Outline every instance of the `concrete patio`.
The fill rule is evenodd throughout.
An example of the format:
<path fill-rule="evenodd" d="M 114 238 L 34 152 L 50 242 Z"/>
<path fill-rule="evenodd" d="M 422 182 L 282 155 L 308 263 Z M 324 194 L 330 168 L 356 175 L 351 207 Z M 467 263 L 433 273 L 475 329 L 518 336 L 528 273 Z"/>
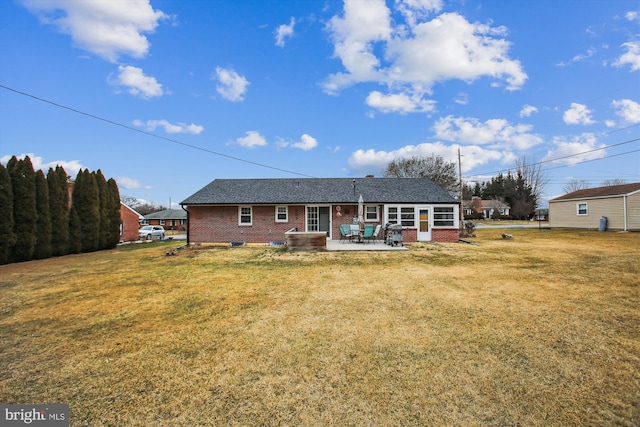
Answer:
<path fill-rule="evenodd" d="M 331 240 L 327 240 L 326 245 L 327 251 L 405 251 L 409 248 L 402 246 L 391 246 L 386 244 L 381 241 L 361 243 L 347 241 Z"/>

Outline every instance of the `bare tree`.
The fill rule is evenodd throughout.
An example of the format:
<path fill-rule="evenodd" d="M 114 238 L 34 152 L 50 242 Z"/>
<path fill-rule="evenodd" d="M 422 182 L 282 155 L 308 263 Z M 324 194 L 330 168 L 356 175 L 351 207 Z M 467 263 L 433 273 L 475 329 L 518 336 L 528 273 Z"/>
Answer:
<path fill-rule="evenodd" d="M 549 182 L 547 175 L 541 170 L 541 166 L 539 162 L 533 162 L 524 155 L 521 158 L 516 160 L 516 169 L 524 179 L 526 184 L 531 188 L 531 192 L 536 201 L 540 201 L 546 187 Z"/>
<path fill-rule="evenodd" d="M 562 188 L 565 193 L 569 193 L 580 190 L 590 188 L 590 185 L 584 180 L 574 180 L 576 179 L 569 181 L 569 183 Z"/>
<path fill-rule="evenodd" d="M 626 184 L 626 181 L 622 179 L 608 179 L 610 180 L 605 180 L 602 184 L 602 186 L 613 186 Z"/>
<path fill-rule="evenodd" d="M 448 162 L 441 156 L 433 154 L 427 157 L 425 156 L 415 156 L 394 160 L 388 164 L 384 172 L 384 177 L 409 178 L 429 178 L 448 192 L 455 196 L 459 195 L 459 183 L 457 175 L 457 167 L 455 162 Z"/>

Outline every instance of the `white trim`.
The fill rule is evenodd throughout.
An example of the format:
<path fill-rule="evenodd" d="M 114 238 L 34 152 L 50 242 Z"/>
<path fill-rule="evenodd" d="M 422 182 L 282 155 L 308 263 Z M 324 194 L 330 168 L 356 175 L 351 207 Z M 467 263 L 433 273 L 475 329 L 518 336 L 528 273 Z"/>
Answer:
<path fill-rule="evenodd" d="M 577 202 L 576 205 L 576 215 L 579 216 L 588 216 L 588 204 L 585 200 L 584 202 Z M 585 205 L 585 213 L 581 213 L 580 210 L 580 205 Z"/>
<path fill-rule="evenodd" d="M 252 206 L 248 205 L 239 205 L 238 208 L 238 225 L 241 226 L 252 226 L 253 224 L 253 211 Z M 243 222 L 241 220 L 243 216 L 247 216 L 247 214 L 242 214 L 242 209 L 249 209 L 249 213 L 250 221 L 249 223 Z"/>
<path fill-rule="evenodd" d="M 288 206 L 286 205 L 276 205 L 275 208 L 275 222 L 278 223 L 288 223 L 289 221 Z M 279 208 L 284 208 L 285 210 L 284 215 L 285 213 L 285 217 L 284 219 L 280 219 L 278 218 L 279 212 Z"/>

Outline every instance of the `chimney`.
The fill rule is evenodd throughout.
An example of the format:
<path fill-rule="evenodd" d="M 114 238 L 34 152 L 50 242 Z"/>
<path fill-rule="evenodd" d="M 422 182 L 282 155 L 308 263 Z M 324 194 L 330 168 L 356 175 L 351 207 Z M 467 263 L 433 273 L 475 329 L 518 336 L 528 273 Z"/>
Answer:
<path fill-rule="evenodd" d="M 374 178 L 374 175 L 372 174 L 368 174 L 370 175 L 366 175 L 365 178 Z"/>

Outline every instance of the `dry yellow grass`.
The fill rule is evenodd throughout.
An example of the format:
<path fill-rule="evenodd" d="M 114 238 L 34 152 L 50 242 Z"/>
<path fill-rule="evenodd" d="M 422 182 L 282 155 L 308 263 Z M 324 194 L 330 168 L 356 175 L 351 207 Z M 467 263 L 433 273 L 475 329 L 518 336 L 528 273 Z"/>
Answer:
<path fill-rule="evenodd" d="M 640 234 L 513 230 L 514 240 L 502 240 L 499 230 L 478 230 L 477 246 L 458 244 L 414 244 L 408 252 L 295 253 L 269 248 L 186 250 L 171 258 L 164 243 L 0 267 L 0 401 L 6 403 L 69 403 L 73 426 L 342 425 L 629 425 L 640 425 Z"/>

